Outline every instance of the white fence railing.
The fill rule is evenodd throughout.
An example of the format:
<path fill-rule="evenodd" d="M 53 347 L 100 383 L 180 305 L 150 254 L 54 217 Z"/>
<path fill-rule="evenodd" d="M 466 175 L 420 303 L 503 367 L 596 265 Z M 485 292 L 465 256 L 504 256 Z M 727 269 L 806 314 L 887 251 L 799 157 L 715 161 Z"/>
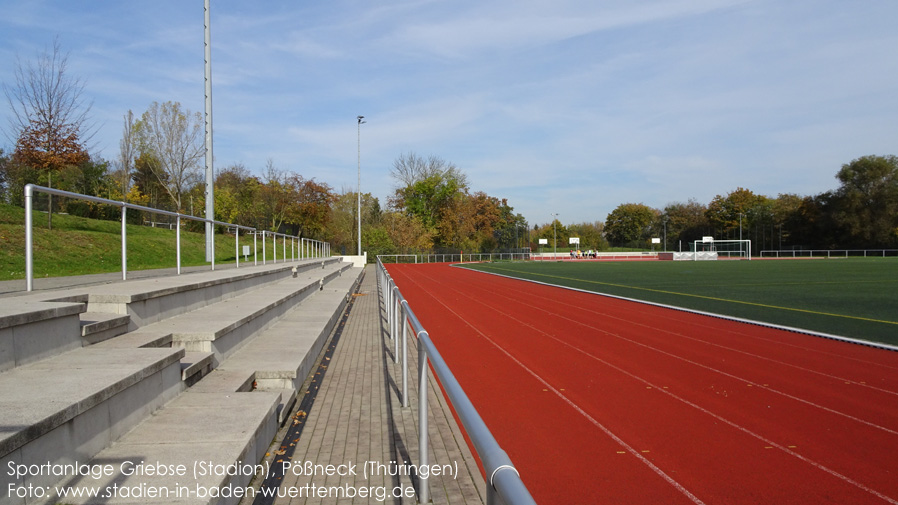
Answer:
<path fill-rule="evenodd" d="M 534 501 L 508 456 L 495 439 L 445 362 L 386 269 L 379 256 L 377 262 L 377 278 L 381 296 L 386 309 L 390 337 L 394 345 L 394 359 L 402 363 L 401 401 L 403 407 L 408 407 L 408 327 L 412 329 L 418 341 L 418 382 L 419 450 L 420 466 L 428 466 L 428 410 L 427 406 L 428 376 L 428 359 L 455 411 L 482 462 L 487 479 L 487 505 L 536 505 Z M 430 503 L 430 490 L 427 476 L 419 474 L 418 503 Z"/>
<path fill-rule="evenodd" d="M 834 258 L 857 257 L 898 257 L 898 249 L 864 249 L 812 250 L 763 250 L 759 252 L 760 257 L 773 258 Z"/>
<path fill-rule="evenodd" d="M 34 279 L 33 242 L 33 193 L 38 192 L 114 206 L 121 208 L 121 254 L 122 280 L 127 280 L 127 243 L 126 220 L 127 208 L 176 218 L 175 228 L 176 232 L 176 254 L 177 274 L 181 275 L 181 219 L 197 221 L 232 228 L 235 232 L 236 261 L 234 266 L 239 267 L 241 254 L 239 241 L 241 229 L 253 235 L 253 262 L 257 264 L 257 237 L 262 236 L 263 258 L 263 265 L 266 261 L 266 245 L 268 236 L 272 237 L 273 254 L 274 262 L 277 263 L 277 238 L 281 237 L 283 254 L 282 261 L 287 261 L 286 242 L 290 239 L 292 260 L 314 257 L 330 256 L 330 245 L 324 242 L 228 223 L 117 201 L 28 184 L 24 187 L 25 211 L 25 231 L 26 291 L 32 291 Z M 215 269 L 214 254 L 212 254 L 211 269 Z M 214 251 L 214 233 L 212 239 L 212 247 Z M 299 251 L 299 258 L 295 256 Z"/>
<path fill-rule="evenodd" d="M 471 262 L 527 260 L 531 259 L 531 253 L 527 252 L 520 252 L 516 253 L 457 253 L 435 254 L 407 254 L 377 255 L 384 263 L 420 263 Z"/>

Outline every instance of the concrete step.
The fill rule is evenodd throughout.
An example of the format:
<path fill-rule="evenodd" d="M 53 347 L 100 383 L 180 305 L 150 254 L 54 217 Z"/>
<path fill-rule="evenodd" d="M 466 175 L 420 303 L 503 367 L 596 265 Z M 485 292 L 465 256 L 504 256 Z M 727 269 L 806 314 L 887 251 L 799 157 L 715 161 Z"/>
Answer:
<path fill-rule="evenodd" d="M 226 370 L 216 369 L 211 372 L 200 381 L 192 386 L 189 391 L 200 392 L 228 393 L 235 392 L 252 392 L 255 388 L 255 372 L 248 370 Z"/>
<path fill-rule="evenodd" d="M 138 331 L 162 335 L 171 334 L 172 347 L 181 347 L 189 351 L 214 352 L 213 368 L 246 343 L 255 335 L 275 322 L 304 299 L 321 288 L 325 279 L 338 278 L 344 267 L 337 263 L 327 263 L 322 271 L 312 270 L 300 274 L 295 278 L 288 278 L 255 291 L 231 298 L 215 304 L 143 327 Z"/>
<path fill-rule="evenodd" d="M 334 265 L 340 262 L 338 258 L 328 258 L 259 266 L 247 266 L 235 269 L 202 272 L 179 276 L 153 278 L 91 287 L 88 296 L 88 310 L 92 312 L 104 312 L 131 316 L 130 330 L 132 330 L 244 294 L 290 277 L 296 268 L 299 272 L 318 270 L 323 265 Z"/>
<path fill-rule="evenodd" d="M 293 272 L 293 266 L 278 267 L 279 281 L 266 281 L 261 289 L 238 291 L 213 278 L 205 288 L 195 281 L 190 289 L 182 289 L 183 278 L 171 283 L 173 287 L 146 290 L 147 285 L 128 293 L 121 314 L 83 312 L 92 294 L 66 293 L 69 303 L 23 300 L 5 318 L 0 306 L 0 368 L 0 392 L 0 465 L 87 462 L 118 465 L 127 458 L 162 464 L 182 458 L 190 464 L 208 459 L 222 465 L 259 462 L 279 422 L 288 418 L 297 391 L 349 296 L 348 292 L 362 270 L 331 260 L 310 260 Z M 225 370 L 213 369 L 291 313 L 306 312 L 280 331 L 293 337 L 278 344 L 291 349 L 286 363 L 258 370 L 235 365 Z M 28 476 L 17 478 L 1 471 L 0 487 L 28 485 L 46 487 L 58 484 L 59 476 Z M 192 476 L 182 479 L 191 486 L 247 485 L 251 476 L 223 477 L 194 481 Z M 48 332 L 47 344 L 36 351 L 24 330 Z M 283 358 L 278 350 L 260 341 L 257 348 L 271 361 Z M 219 301 L 209 306 L 192 302 L 190 298 L 204 293 Z M 212 503 L 218 501 L 194 497 L 181 503 Z M 97 488 L 95 479 L 83 479 L 76 485 Z M 117 294 L 99 292 L 95 300 L 122 295 L 120 285 Z M 165 317 L 135 329 L 135 314 L 141 323 Z M 130 482 L 132 478 L 120 474 L 114 483 Z M 58 500 L 64 503 L 81 503 L 71 496 Z M 132 331 L 118 335 L 127 320 Z M 79 349 L 84 338 L 98 341 Z M 58 340 L 57 333 L 64 334 L 75 343 Z M 167 304 L 184 302 L 186 307 L 171 308 Z M 131 503 L 103 498 L 102 503 Z M 31 361 L 17 362 L 20 356 L 29 356 Z M 305 347 L 303 352 L 292 352 L 295 346 Z M 260 391 L 259 382 L 272 391 Z M 26 500 L 12 500 L 17 505 Z"/>
<path fill-rule="evenodd" d="M 47 302 L 9 298 L 0 303 L 0 373 L 82 347 L 79 314 L 85 311 L 85 304 L 66 302 Z"/>
<path fill-rule="evenodd" d="M 177 396 L 182 390 L 180 361 L 185 351 L 178 349 L 101 349 L 88 346 L 0 374 L 0 389 L 2 396 L 0 414 L 0 463 L 5 469 L 10 462 L 33 464 L 86 461 L 127 432 L 152 413 Z M 0 472 L 0 485 L 5 491 L 10 484 L 23 485 L 7 472 Z M 34 476 L 31 484 L 45 486 L 55 483 L 59 479 L 51 476 Z"/>
<path fill-rule="evenodd" d="M 209 352 L 186 352 L 181 361 L 182 380 L 185 384 L 188 387 L 196 383 L 212 371 L 213 359 L 213 353 Z"/>
<path fill-rule="evenodd" d="M 247 487 L 255 474 L 256 464 L 261 461 L 277 431 L 276 409 L 282 396 L 277 392 L 211 393 L 187 391 L 156 414 L 146 420 L 112 446 L 100 452 L 90 464 L 111 464 L 114 472 L 98 479 L 88 478 L 74 479 L 67 485 L 85 490 L 89 488 L 154 489 L 162 498 L 117 496 L 102 499 L 102 503 L 112 505 L 143 505 L 167 503 L 237 505 L 239 498 L 210 498 L 207 491 L 238 490 Z M 136 475 L 124 471 L 142 464 L 174 470 L 175 475 Z M 65 497 L 55 497 L 54 502 L 76 505 L 99 502 L 95 499 L 77 498 L 71 494 Z"/>
<path fill-rule="evenodd" d="M 349 295 L 360 278 L 362 268 L 349 268 L 343 276 L 331 279 L 326 288 L 317 292 L 303 300 L 301 305 L 287 313 L 275 324 L 254 338 L 219 365 L 219 370 L 254 370 L 257 388 L 261 390 L 280 390 L 289 389 L 298 390 L 309 373 L 328 336 L 333 329 L 349 299 Z"/>
<path fill-rule="evenodd" d="M 130 316 L 95 312 L 85 312 L 80 315 L 81 333 L 84 345 L 92 345 L 115 337 L 123 334 L 127 332 L 130 321 Z"/>

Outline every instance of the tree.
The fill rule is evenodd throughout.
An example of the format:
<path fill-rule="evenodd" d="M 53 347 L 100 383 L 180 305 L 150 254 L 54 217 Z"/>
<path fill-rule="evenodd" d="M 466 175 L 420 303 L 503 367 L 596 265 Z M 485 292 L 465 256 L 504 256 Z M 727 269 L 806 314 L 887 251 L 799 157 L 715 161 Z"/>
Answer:
<path fill-rule="evenodd" d="M 675 202 L 667 205 L 664 210 L 662 218 L 667 220 L 667 231 L 668 247 L 678 249 L 675 244 L 690 243 L 710 234 L 710 224 L 707 217 L 707 207 L 691 198 L 687 203 Z"/>
<path fill-rule="evenodd" d="M 749 190 L 740 187 L 725 196 L 717 195 L 710 203 L 706 212 L 709 221 L 718 233 L 723 235 L 739 229 L 740 225 L 745 229 L 748 223 L 745 219 L 751 209 L 762 203 L 764 197 L 756 194 Z"/>
<path fill-rule="evenodd" d="M 597 221 L 592 223 L 587 222 L 570 225 L 568 228 L 572 237 L 576 237 L 580 238 L 580 249 L 587 250 L 607 250 L 609 246 L 603 235 L 604 227 L 603 223 Z"/>
<path fill-rule="evenodd" d="M 119 156 L 115 164 L 117 168 L 115 176 L 119 183 L 119 187 L 123 195 L 130 191 L 132 171 L 134 165 L 135 151 L 135 133 L 134 128 L 135 124 L 133 111 L 129 110 L 123 117 L 124 120 L 122 132 L 122 137 L 119 143 Z"/>
<path fill-rule="evenodd" d="M 657 211 L 641 203 L 626 203 L 618 206 L 607 216 L 604 228 L 606 238 L 613 244 L 621 245 L 634 243 L 646 237 L 646 233 L 650 230 L 650 226 L 655 218 Z"/>
<path fill-rule="evenodd" d="M 260 211 L 262 207 L 257 204 L 259 200 L 262 183 L 257 177 L 251 175 L 243 164 L 234 164 L 219 171 L 214 182 L 215 186 L 214 196 L 215 200 L 216 215 L 223 221 L 258 228 L 263 219 Z"/>
<path fill-rule="evenodd" d="M 398 188 L 407 187 L 425 179 L 436 176 L 455 180 L 460 187 L 468 188 L 467 176 L 453 164 L 433 155 L 425 159 L 410 151 L 406 154 L 401 154 L 394 162 L 390 174 L 398 182 Z"/>
<path fill-rule="evenodd" d="M 847 231 L 846 242 L 850 242 L 852 246 L 875 247 L 886 247 L 898 244 L 898 156 L 864 156 L 842 166 L 836 177 L 842 185 L 835 193 L 834 219 L 839 227 Z"/>
<path fill-rule="evenodd" d="M 12 113 L 6 132 L 7 136 L 15 145 L 14 162 L 36 169 L 47 176 L 47 185 L 52 187 L 52 174 L 66 167 L 79 165 L 89 159 L 85 145 L 94 132 L 89 120 L 90 103 L 85 101 L 83 94 L 84 86 L 82 80 L 67 74 L 68 54 L 63 54 L 57 37 L 51 49 L 40 54 L 35 62 L 24 63 L 18 59 L 14 73 L 15 79 L 12 86 L 4 86 L 4 93 Z M 49 209 L 52 214 L 52 198 Z"/>
<path fill-rule="evenodd" d="M 292 204 L 288 211 L 287 221 L 293 228 L 293 233 L 300 236 L 320 238 L 325 230 L 331 216 L 331 202 L 334 198 L 332 190 L 327 184 L 317 182 L 313 179 L 306 180 L 297 174 L 293 174 L 290 179 L 290 186 L 294 192 Z"/>
<path fill-rule="evenodd" d="M 541 225 L 535 225 L 533 234 L 535 239 L 547 239 L 546 249 L 550 251 L 558 250 L 563 251 L 568 248 L 569 240 L 571 235 L 569 230 L 557 219 L 547 224 Z M 555 241 L 557 238 L 557 247 Z"/>
<path fill-rule="evenodd" d="M 158 162 L 149 166 L 178 211 L 183 209 L 182 197 L 191 187 L 202 181 L 202 172 L 199 162 L 205 155 L 203 140 L 203 120 L 201 115 L 182 108 L 180 103 L 168 101 L 162 104 L 154 101 L 133 127 L 138 152 L 142 155 L 150 155 Z"/>
<path fill-rule="evenodd" d="M 430 251 L 434 244 L 432 231 L 425 227 L 419 218 L 415 216 L 411 216 L 398 212 L 389 212 L 384 214 L 382 224 L 397 252 L 401 254 L 409 254 Z"/>
<path fill-rule="evenodd" d="M 391 175 L 397 181 L 398 186 L 390 203 L 396 209 L 418 217 L 425 226 L 432 230 L 437 230 L 447 208 L 458 203 L 455 199 L 460 194 L 467 193 L 468 187 L 466 175 L 453 165 L 433 155 L 426 160 L 413 153 L 401 156 L 395 160 Z"/>
<path fill-rule="evenodd" d="M 0 148 L 0 202 L 6 202 L 9 187 L 11 166 L 11 160 L 4 152 L 2 148 Z"/>
<path fill-rule="evenodd" d="M 802 205 L 803 199 L 800 195 L 794 194 L 779 194 L 772 204 L 773 221 L 776 228 L 776 240 L 775 238 L 776 249 L 783 249 L 784 244 L 790 244 L 792 236 L 792 228 L 791 224 L 794 223 L 798 216 Z"/>

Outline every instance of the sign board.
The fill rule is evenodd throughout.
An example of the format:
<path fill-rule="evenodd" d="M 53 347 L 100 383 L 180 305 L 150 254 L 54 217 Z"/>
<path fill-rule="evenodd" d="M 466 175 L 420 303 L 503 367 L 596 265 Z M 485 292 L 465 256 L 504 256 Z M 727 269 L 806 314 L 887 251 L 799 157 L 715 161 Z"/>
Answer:
<path fill-rule="evenodd" d="M 579 237 L 570 237 L 569 240 L 569 244 L 572 245 L 577 244 L 578 246 L 580 242 Z"/>
<path fill-rule="evenodd" d="M 248 256 L 250 252 L 250 247 L 245 245 L 244 247 L 243 245 L 243 253 L 246 259 Z"/>
<path fill-rule="evenodd" d="M 661 243 L 661 239 L 659 238 L 652 238 L 651 241 L 652 244 L 659 244 Z"/>
<path fill-rule="evenodd" d="M 540 238 L 538 243 L 541 245 L 547 245 L 548 243 L 548 239 L 546 238 Z"/>
<path fill-rule="evenodd" d="M 714 240 L 713 236 L 703 236 L 702 238 L 702 242 L 705 243 L 713 243 L 714 241 Z"/>

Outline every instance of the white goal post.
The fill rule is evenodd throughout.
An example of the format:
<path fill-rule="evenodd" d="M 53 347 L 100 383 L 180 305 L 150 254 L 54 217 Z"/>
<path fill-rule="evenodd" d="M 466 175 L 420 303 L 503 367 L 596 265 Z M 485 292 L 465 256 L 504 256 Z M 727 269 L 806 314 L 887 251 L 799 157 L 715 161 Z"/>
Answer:
<path fill-rule="evenodd" d="M 692 247 L 692 260 L 696 261 L 701 260 L 738 259 L 751 260 L 751 240 L 715 240 L 711 237 L 705 237 L 701 240 L 694 240 Z"/>

